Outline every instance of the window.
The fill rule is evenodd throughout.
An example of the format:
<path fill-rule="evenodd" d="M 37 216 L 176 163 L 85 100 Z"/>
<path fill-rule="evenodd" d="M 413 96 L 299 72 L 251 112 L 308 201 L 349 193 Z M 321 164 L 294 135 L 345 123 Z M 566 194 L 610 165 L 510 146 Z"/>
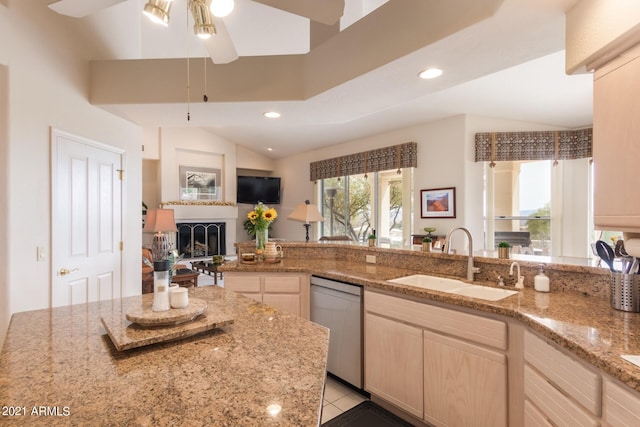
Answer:
<path fill-rule="evenodd" d="M 551 182 L 551 161 L 515 161 L 511 162 L 500 162 L 496 164 L 494 172 L 494 215 L 495 227 L 494 242 L 495 246 L 502 241 L 507 241 L 514 248 L 514 252 L 520 252 L 539 255 L 549 255 L 551 248 Z"/>
<path fill-rule="evenodd" d="M 410 184 L 411 169 L 402 169 L 401 175 L 394 170 L 365 174 L 343 176 L 338 178 L 327 178 L 319 181 L 320 201 L 322 215 L 325 219 L 321 226 L 321 236 L 346 236 L 355 241 L 362 242 L 366 241 L 369 235 L 375 230 L 379 243 L 391 247 L 402 247 L 403 241 L 407 240 L 410 233 L 410 227 L 403 229 L 403 224 L 410 224 L 411 208 L 403 209 L 403 206 L 410 206 Z"/>
<path fill-rule="evenodd" d="M 592 195 L 591 174 L 592 170 L 589 159 L 560 160 L 556 166 L 550 160 L 534 161 L 498 161 L 494 168 L 486 167 L 486 210 L 485 215 L 486 245 L 485 249 L 494 249 L 500 241 L 507 241 L 513 248 L 511 252 L 559 257 L 590 257 L 593 238 L 593 225 L 591 205 Z"/>

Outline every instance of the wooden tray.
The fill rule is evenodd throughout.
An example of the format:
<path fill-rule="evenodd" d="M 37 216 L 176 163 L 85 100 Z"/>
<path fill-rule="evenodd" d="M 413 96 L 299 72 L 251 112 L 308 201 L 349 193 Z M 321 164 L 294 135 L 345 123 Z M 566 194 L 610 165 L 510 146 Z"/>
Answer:
<path fill-rule="evenodd" d="M 206 301 L 199 299 L 191 298 L 187 307 L 178 309 L 172 308 L 166 311 L 154 312 L 152 306 L 144 305 L 141 307 L 130 311 L 126 313 L 126 319 L 141 326 L 150 327 L 173 325 L 191 321 L 208 310 Z"/>
<path fill-rule="evenodd" d="M 270 260 L 264 259 L 264 261 L 263 262 L 267 264 L 274 264 L 279 263 L 281 262 L 281 258 L 275 258 L 277 259 Z"/>
<path fill-rule="evenodd" d="M 130 322 L 126 317 L 126 313 L 130 313 L 141 307 L 151 307 L 153 299 L 153 294 L 146 294 L 138 297 L 126 298 L 125 306 L 110 313 L 106 313 L 101 317 L 101 321 L 109 337 L 118 351 L 122 351 L 155 344 L 187 338 L 203 332 L 215 329 L 234 322 L 234 317 L 221 305 L 215 305 L 208 310 L 197 316 L 192 320 L 177 324 L 149 327 Z"/>

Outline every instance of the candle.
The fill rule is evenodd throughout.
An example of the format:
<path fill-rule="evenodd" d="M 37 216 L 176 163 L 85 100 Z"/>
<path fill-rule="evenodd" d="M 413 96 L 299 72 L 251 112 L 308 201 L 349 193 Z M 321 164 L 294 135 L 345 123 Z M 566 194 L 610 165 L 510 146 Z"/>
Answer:
<path fill-rule="evenodd" d="M 189 305 L 188 298 L 188 288 L 174 288 L 172 287 L 170 291 L 170 303 L 172 308 L 185 308 Z"/>

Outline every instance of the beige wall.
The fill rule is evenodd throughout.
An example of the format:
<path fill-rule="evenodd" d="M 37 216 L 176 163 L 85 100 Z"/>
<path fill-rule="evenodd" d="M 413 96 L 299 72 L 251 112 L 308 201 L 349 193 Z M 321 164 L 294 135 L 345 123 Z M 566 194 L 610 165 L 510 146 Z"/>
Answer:
<path fill-rule="evenodd" d="M 8 193 L 6 190 L 8 186 L 9 165 L 8 160 L 9 114 L 8 110 L 9 98 L 8 94 L 9 82 L 8 67 L 0 65 L 0 236 L 6 236 L 0 240 L 0 259 L 4 260 L 8 260 L 9 235 L 8 212 Z M 3 267 L 0 271 L 0 349 L 4 340 L 5 332 L 8 325 L 10 308 L 9 303 L 10 295 L 8 281 L 8 269 Z"/>
<path fill-rule="evenodd" d="M 474 250 L 484 248 L 484 226 L 483 205 L 484 184 L 483 180 L 484 164 L 475 162 L 475 134 L 479 132 L 496 131 L 549 130 L 558 129 L 551 126 L 480 116 L 457 116 L 438 121 L 399 129 L 395 131 L 295 155 L 276 161 L 274 174 L 283 177 L 283 200 L 279 210 L 279 219 L 274 226 L 275 234 L 288 240 L 299 241 L 304 239 L 304 230 L 299 223 L 285 219 L 299 203 L 307 199 L 316 200 L 317 185 L 309 180 L 309 162 L 412 141 L 418 142 L 418 166 L 415 170 L 413 186 L 414 212 L 412 226 L 414 232 L 421 232 L 424 227 L 432 226 L 437 228 L 436 234 L 446 234 L 453 226 L 465 226 L 470 230 L 474 239 Z M 456 187 L 457 210 L 456 219 L 420 219 L 420 189 Z M 467 246 L 463 233 L 456 233 L 452 247 L 461 249 Z M 317 233 L 317 226 L 312 225 L 312 233 Z"/>
<path fill-rule="evenodd" d="M 0 224 L 10 230 L 3 242 L 10 250 L 3 258 L 3 271 L 0 277 L 0 296 L 8 296 L 7 309 L 0 312 L 0 337 L 3 341 L 9 316 L 15 312 L 44 308 L 50 305 L 51 260 L 51 207 L 50 131 L 54 128 L 125 150 L 124 163 L 125 174 L 123 197 L 123 232 L 125 244 L 123 255 L 123 296 L 140 293 L 140 272 L 139 249 L 141 244 L 140 221 L 141 176 L 141 128 L 88 104 L 88 65 L 82 40 L 74 40 L 65 33 L 65 19 L 47 9 L 36 6 L 38 2 L 13 1 L 8 9 L 0 6 L 0 64 L 7 64 L 0 76 L 0 102 L 6 102 L 8 92 L 8 114 L 1 114 L 5 107 L 0 107 L 0 117 L 8 119 L 0 138 L 6 139 L 2 149 L 8 152 L 2 156 L 4 178 L 0 178 L 0 192 L 7 201 L 1 205 L 7 211 L 0 215 Z M 36 261 L 36 249 L 39 245 L 48 251 L 45 261 Z"/>

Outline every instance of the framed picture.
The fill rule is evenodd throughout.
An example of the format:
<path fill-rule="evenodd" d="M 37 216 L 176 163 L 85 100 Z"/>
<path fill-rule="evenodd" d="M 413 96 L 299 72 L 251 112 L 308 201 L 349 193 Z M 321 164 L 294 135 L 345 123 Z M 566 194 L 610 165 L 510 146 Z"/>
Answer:
<path fill-rule="evenodd" d="M 456 218 L 456 209 L 455 205 L 456 201 L 455 196 L 455 187 L 445 188 L 421 190 L 421 218 Z"/>
<path fill-rule="evenodd" d="M 179 166 L 180 194 L 180 200 L 221 200 L 221 195 L 222 177 L 220 169 L 185 166 Z"/>

